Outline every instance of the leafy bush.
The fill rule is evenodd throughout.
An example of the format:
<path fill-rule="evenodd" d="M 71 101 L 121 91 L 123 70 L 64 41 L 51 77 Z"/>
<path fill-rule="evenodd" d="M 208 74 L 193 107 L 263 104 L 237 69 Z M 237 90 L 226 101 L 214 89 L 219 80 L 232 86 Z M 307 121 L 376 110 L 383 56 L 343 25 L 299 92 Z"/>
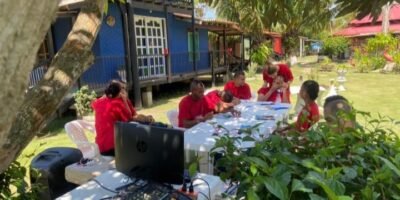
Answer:
<path fill-rule="evenodd" d="M 399 53 L 397 49 L 397 45 L 399 44 L 399 40 L 391 35 L 385 35 L 381 34 L 369 39 L 368 39 L 366 45 L 360 49 L 355 50 L 354 58 L 356 66 L 359 72 L 366 72 L 383 68 L 385 65 L 386 61 L 382 54 L 386 51 L 395 58 Z M 394 59 L 396 64 L 400 64 L 400 59 Z"/>
<path fill-rule="evenodd" d="M 334 64 L 333 64 L 331 59 L 327 57 L 323 57 L 323 59 L 320 66 L 320 71 L 325 71 L 329 72 L 333 70 L 334 68 Z"/>
<path fill-rule="evenodd" d="M 27 174 L 27 168 L 21 165 L 18 161 L 14 161 L 0 176 L 0 199 L 15 199 L 15 200 L 19 199 L 23 200 L 24 199 L 39 199 L 40 185 L 36 184 L 30 187 L 26 180 Z M 39 173 L 36 171 L 31 171 L 31 173 Z"/>
<path fill-rule="evenodd" d="M 82 88 L 75 93 L 74 92 L 75 105 L 77 112 L 79 116 L 84 116 L 92 112 L 91 103 L 92 101 L 96 99 L 97 96 L 95 92 L 93 91 L 90 92 L 88 85 L 81 87 Z"/>
<path fill-rule="evenodd" d="M 343 37 L 335 36 L 337 37 L 328 37 L 323 40 L 323 52 L 330 57 L 333 58 L 333 56 L 336 56 L 340 54 L 340 53 L 344 53 L 349 47 L 349 41 L 347 38 Z"/>
<path fill-rule="evenodd" d="M 363 127 L 359 125 L 354 129 L 348 129 L 343 133 L 339 134 L 333 128 L 321 123 L 307 133 L 304 138 L 295 133 L 286 137 L 273 135 L 261 142 L 257 142 L 254 148 L 247 150 L 239 149 L 236 144 L 242 139 L 223 136 L 217 140 L 215 149 L 221 150 L 224 155 L 217 163 L 217 167 L 222 168 L 220 175 L 223 180 L 228 180 L 239 183 L 238 191 L 236 198 L 257 199 L 377 199 L 400 199 L 400 188 L 398 184 L 400 180 L 400 141 L 397 135 L 389 129 L 383 128 L 383 123 L 394 123 L 394 121 L 388 118 L 371 119 L 368 113 L 358 112 L 368 119 L 368 123 Z M 242 140 L 254 140 L 248 136 Z M 356 116 L 351 114 L 351 118 Z"/>
<path fill-rule="evenodd" d="M 261 43 L 257 48 L 252 51 L 251 57 L 251 61 L 256 63 L 259 65 L 264 65 L 269 57 L 272 53 L 272 49 L 269 47 L 268 43 Z"/>

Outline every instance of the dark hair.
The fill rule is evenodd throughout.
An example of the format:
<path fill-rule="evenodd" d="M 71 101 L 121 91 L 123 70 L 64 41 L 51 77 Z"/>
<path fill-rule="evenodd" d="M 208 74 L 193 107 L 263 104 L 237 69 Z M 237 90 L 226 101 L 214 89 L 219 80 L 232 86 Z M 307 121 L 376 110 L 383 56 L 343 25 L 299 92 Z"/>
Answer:
<path fill-rule="evenodd" d="M 267 69 L 266 71 L 268 75 L 271 75 L 277 72 L 278 71 L 278 67 L 270 62 L 268 61 L 267 60 L 266 67 L 267 65 Z"/>
<path fill-rule="evenodd" d="M 340 95 L 333 95 L 335 96 L 331 96 L 326 98 L 323 106 L 325 107 L 328 103 L 338 100 L 341 100 L 346 102 L 347 104 L 348 102 L 348 100 L 344 97 Z"/>
<path fill-rule="evenodd" d="M 238 76 L 242 75 L 245 76 L 245 73 L 242 71 L 237 71 L 236 73 L 235 71 L 234 78 L 240 77 Z"/>
<path fill-rule="evenodd" d="M 190 91 L 192 91 L 199 86 L 204 87 L 204 84 L 199 80 L 195 79 L 191 82 L 190 87 Z"/>
<path fill-rule="evenodd" d="M 302 87 L 303 87 L 310 98 L 312 100 L 313 100 L 317 99 L 319 91 L 319 85 L 316 81 L 312 80 L 308 80 L 304 82 L 303 81 Z"/>
<path fill-rule="evenodd" d="M 116 81 L 111 81 L 111 82 L 105 90 L 105 95 L 109 98 L 114 98 L 118 96 L 121 90 L 121 83 Z"/>
<path fill-rule="evenodd" d="M 230 103 L 233 101 L 233 95 L 230 91 L 226 90 L 223 90 L 221 93 L 221 98 L 223 102 Z"/>

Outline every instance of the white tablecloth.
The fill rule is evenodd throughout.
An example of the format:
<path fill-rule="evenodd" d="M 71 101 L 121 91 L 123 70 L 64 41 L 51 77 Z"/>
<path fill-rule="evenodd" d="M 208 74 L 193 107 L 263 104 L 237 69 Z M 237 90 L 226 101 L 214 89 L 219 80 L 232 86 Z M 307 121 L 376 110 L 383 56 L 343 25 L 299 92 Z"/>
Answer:
<path fill-rule="evenodd" d="M 185 131 L 184 143 L 185 145 L 185 150 L 193 150 L 199 152 L 200 159 L 200 172 L 209 174 L 213 174 L 213 169 L 212 160 L 210 156 L 211 149 L 215 146 L 217 135 L 222 135 L 227 133 L 227 131 L 223 129 L 216 129 L 217 125 L 220 125 L 224 127 L 229 131 L 229 135 L 235 136 L 239 136 L 239 129 L 248 128 L 259 124 L 258 128 L 252 131 L 252 137 L 259 140 L 266 138 L 277 128 L 277 122 L 288 116 L 291 105 L 282 103 L 280 104 L 273 104 L 270 102 L 259 102 L 241 101 L 243 102 L 234 108 L 242 113 L 240 117 L 234 117 L 230 114 L 220 114 L 214 117 L 213 119 L 203 123 L 200 123 L 193 127 Z M 248 148 L 254 146 L 254 142 L 242 142 L 239 144 L 241 148 Z M 258 120 L 266 116 L 273 117 L 273 120 Z M 244 136 L 247 134 L 240 134 L 240 136 Z"/>
<path fill-rule="evenodd" d="M 73 200 L 77 199 L 81 200 L 91 200 L 114 196 L 115 194 L 108 191 L 100 187 L 99 184 L 94 181 L 90 181 L 86 183 L 63 195 L 56 199 L 61 200 Z M 113 170 L 109 170 L 97 177 L 95 179 L 99 182 L 105 187 L 114 190 L 118 187 L 127 184 L 132 180 L 128 178 L 123 174 L 117 171 Z M 223 192 L 226 186 L 219 177 L 203 174 L 199 174 L 195 177 L 201 178 L 207 181 L 210 186 L 210 191 L 211 195 L 210 199 L 214 199 L 215 195 Z M 195 180 L 193 183 L 195 191 L 203 193 L 208 196 L 209 190 L 208 185 L 201 180 Z M 205 200 L 206 198 L 199 194 L 198 199 L 201 200 Z M 178 189 L 182 186 L 174 185 L 174 189 Z"/>
<path fill-rule="evenodd" d="M 185 131 L 185 150 L 193 150 L 201 152 L 209 152 L 214 147 L 217 137 L 216 132 L 220 135 L 227 133 L 224 129 L 215 130 L 216 125 L 220 125 L 229 130 L 231 136 L 238 136 L 239 129 L 244 128 L 248 128 L 259 124 L 258 129 L 253 130 L 252 136 L 257 139 L 261 139 L 269 136 L 276 128 L 277 122 L 280 121 L 287 116 L 290 108 L 290 104 L 273 104 L 266 102 L 243 102 L 235 108 L 242 113 L 240 117 L 234 117 L 229 113 L 216 115 L 213 119 L 206 122 L 200 123 L 193 127 Z M 258 120 L 265 116 L 273 116 L 274 120 Z M 247 148 L 252 142 L 241 143 Z M 241 134 L 243 137 L 245 134 Z"/>

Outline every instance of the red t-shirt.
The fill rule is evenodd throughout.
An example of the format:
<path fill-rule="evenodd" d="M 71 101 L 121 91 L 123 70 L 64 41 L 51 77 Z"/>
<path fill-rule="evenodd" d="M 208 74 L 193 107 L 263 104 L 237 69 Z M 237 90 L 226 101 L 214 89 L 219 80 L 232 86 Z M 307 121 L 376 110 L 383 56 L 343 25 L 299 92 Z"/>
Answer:
<path fill-rule="evenodd" d="M 210 92 L 204 97 L 205 99 L 209 109 L 215 111 L 215 107 L 222 101 L 221 98 L 218 93 L 220 92 L 217 90 L 215 90 Z"/>
<path fill-rule="evenodd" d="M 251 97 L 251 91 L 249 85 L 246 83 L 245 82 L 243 86 L 236 87 L 234 83 L 234 81 L 230 81 L 225 84 L 224 90 L 227 90 L 231 92 L 234 97 L 241 99 L 250 99 Z"/>
<path fill-rule="evenodd" d="M 318 122 L 319 118 L 319 110 L 318 105 L 314 102 L 310 103 L 312 104 L 306 105 L 304 106 L 301 111 L 298 115 L 296 123 L 296 130 L 303 132 L 307 131 L 312 125 L 316 123 L 317 122 L 312 120 L 315 116 Z"/>
<path fill-rule="evenodd" d="M 192 97 L 191 95 L 188 95 L 183 98 L 179 104 L 179 113 L 178 115 L 179 127 L 184 127 L 183 122 L 185 120 L 193 120 L 197 117 L 200 116 L 204 116 L 208 113 L 213 111 L 213 109 L 210 109 L 206 101 L 205 97 L 199 100 L 195 101 Z"/>
<path fill-rule="evenodd" d="M 275 102 L 278 95 L 278 93 L 276 89 L 270 96 L 267 100 L 268 101 L 270 101 Z M 270 89 L 270 87 L 263 87 L 258 90 L 258 94 L 266 95 Z M 281 98 L 281 102 L 283 99 L 283 93 L 280 93 Z"/>
<path fill-rule="evenodd" d="M 127 100 L 127 104 L 124 103 L 123 99 L 119 97 L 111 99 L 112 98 L 103 97 L 96 100 L 92 103 L 92 107 L 95 112 L 95 122 L 96 136 L 95 140 L 98 145 L 100 152 L 105 152 L 114 149 L 114 126 L 115 122 L 119 121 L 126 122 L 132 120 L 134 115 L 136 115 L 136 111 L 129 100 Z"/>
<path fill-rule="evenodd" d="M 277 64 L 279 67 L 277 75 L 283 77 L 284 82 L 293 81 L 293 75 L 289 67 L 285 64 Z M 274 79 L 268 76 L 268 74 L 266 70 L 264 70 L 263 73 L 263 80 L 269 83 L 269 88 L 273 83 Z M 287 90 L 288 97 L 289 103 L 290 101 L 290 86 Z"/>

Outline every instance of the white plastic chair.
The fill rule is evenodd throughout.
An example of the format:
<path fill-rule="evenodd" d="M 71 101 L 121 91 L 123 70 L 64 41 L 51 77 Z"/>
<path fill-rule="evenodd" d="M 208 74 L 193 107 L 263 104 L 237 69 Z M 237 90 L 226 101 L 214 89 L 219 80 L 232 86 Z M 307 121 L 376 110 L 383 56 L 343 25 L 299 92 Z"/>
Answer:
<path fill-rule="evenodd" d="M 96 162 L 108 162 L 112 160 L 113 158 L 109 156 L 101 156 L 98 148 L 97 144 L 89 141 L 86 136 L 85 131 L 91 132 L 95 135 L 95 129 L 94 124 L 91 123 L 83 120 L 75 120 L 65 124 L 65 129 L 67 134 L 72 141 L 76 144 L 78 148 L 82 153 L 84 158 L 92 159 Z"/>
<path fill-rule="evenodd" d="M 173 109 L 168 111 L 167 112 L 166 114 L 169 121 L 173 128 L 183 130 L 187 130 L 184 128 L 179 127 L 179 122 L 178 118 L 179 112 L 177 109 Z"/>

